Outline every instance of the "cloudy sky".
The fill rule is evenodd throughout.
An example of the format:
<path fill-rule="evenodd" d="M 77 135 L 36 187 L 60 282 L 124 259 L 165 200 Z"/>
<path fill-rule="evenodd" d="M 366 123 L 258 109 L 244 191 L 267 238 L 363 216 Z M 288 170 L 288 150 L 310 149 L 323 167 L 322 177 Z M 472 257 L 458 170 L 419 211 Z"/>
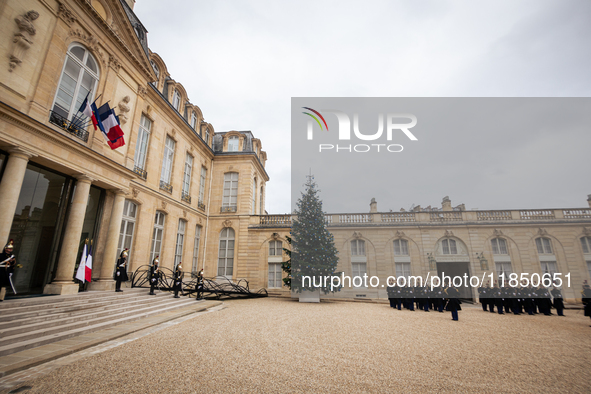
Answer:
<path fill-rule="evenodd" d="M 585 0 L 477 1 L 443 1 L 439 0 L 405 1 L 259 1 L 249 0 L 185 1 L 137 0 L 134 10 L 147 28 L 150 48 L 164 59 L 173 78 L 184 85 L 191 101 L 202 109 L 206 120 L 214 125 L 216 131 L 250 130 L 261 140 L 268 155 L 267 170 L 271 179 L 267 187 L 266 208 L 269 213 L 290 212 L 290 104 L 293 97 L 591 97 L 591 2 Z M 588 171 L 585 177 L 570 177 L 573 188 L 564 190 L 561 206 L 586 207 L 586 194 L 591 192 Z M 454 203 L 465 202 L 468 208 L 494 206 L 483 194 L 477 201 L 467 201 L 471 184 L 459 181 L 447 191 Z M 423 190 L 408 194 L 382 208 L 408 207 L 412 204 L 437 205 L 442 197 L 438 190 L 427 198 Z M 529 207 L 532 200 L 525 190 L 517 190 L 509 208 Z M 569 160 L 567 147 L 562 146 L 564 161 Z M 365 202 L 356 211 L 367 211 Z M 552 199 L 545 206 L 554 207 Z"/>

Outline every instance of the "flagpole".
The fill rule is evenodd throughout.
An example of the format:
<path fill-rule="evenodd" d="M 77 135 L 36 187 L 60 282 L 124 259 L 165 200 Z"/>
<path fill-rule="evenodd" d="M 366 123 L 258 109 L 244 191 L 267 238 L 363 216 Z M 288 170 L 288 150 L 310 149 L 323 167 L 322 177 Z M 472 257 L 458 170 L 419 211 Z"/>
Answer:
<path fill-rule="evenodd" d="M 74 120 L 77 120 L 78 116 L 79 115 L 77 114 L 81 112 L 79 108 L 75 115 L 70 122 L 66 129 L 69 129 L 74 122 Z M 83 99 L 83 103 L 87 100 L 90 93 L 90 91 L 88 91 L 86 96 L 84 100 Z"/>

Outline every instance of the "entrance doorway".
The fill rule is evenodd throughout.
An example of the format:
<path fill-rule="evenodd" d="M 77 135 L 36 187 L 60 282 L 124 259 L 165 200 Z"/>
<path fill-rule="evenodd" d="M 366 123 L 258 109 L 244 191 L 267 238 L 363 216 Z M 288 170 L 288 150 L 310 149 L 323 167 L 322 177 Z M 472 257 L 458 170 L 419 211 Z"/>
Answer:
<path fill-rule="evenodd" d="M 470 272 L 469 267 L 469 262 L 437 262 L 437 269 L 439 277 L 443 280 L 445 275 L 445 285 L 448 286 L 448 281 L 447 277 L 450 277 L 452 280 L 456 276 L 462 277 L 462 282 L 463 286 L 458 287 L 460 294 L 460 298 L 463 299 L 473 301 L 473 295 L 469 283 Z M 468 283 L 464 283 L 463 275 L 467 275 Z"/>

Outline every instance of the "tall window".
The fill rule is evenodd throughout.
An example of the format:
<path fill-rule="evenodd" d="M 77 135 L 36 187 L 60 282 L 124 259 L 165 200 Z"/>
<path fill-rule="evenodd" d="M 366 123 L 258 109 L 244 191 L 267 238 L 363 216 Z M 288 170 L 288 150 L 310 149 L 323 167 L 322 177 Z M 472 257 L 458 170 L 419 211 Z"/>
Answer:
<path fill-rule="evenodd" d="M 180 219 L 178 225 L 177 237 L 176 244 L 175 255 L 174 266 L 175 270 L 177 266 L 182 260 L 184 241 L 186 224 L 185 220 Z"/>
<path fill-rule="evenodd" d="M 175 89 L 173 95 L 173 100 L 172 104 L 174 108 L 178 111 L 180 110 L 180 104 L 181 98 L 180 94 L 177 89 Z"/>
<path fill-rule="evenodd" d="M 282 284 L 282 274 L 281 263 L 273 263 L 269 262 L 268 267 L 268 288 L 281 288 Z"/>
<path fill-rule="evenodd" d="M 354 256 L 365 256 L 365 241 L 363 240 L 352 240 L 351 243 L 351 255 Z"/>
<path fill-rule="evenodd" d="M 580 240 L 584 255 L 585 254 L 591 254 L 591 237 L 585 236 L 587 237 L 581 237 Z"/>
<path fill-rule="evenodd" d="M 548 261 L 543 261 L 541 262 L 542 274 L 550 274 L 553 279 L 554 277 L 554 273 L 558 272 L 557 271 L 557 267 L 556 262 Z"/>
<path fill-rule="evenodd" d="M 149 139 L 151 130 L 151 126 L 152 122 L 142 113 L 136 146 L 134 160 L 135 167 L 138 169 L 143 170 L 145 169 L 145 164 Z"/>
<path fill-rule="evenodd" d="M 231 277 L 233 274 L 234 241 L 235 234 L 233 228 L 224 228 L 220 234 L 220 239 L 218 259 L 218 276 L 224 276 Z"/>
<path fill-rule="evenodd" d="M 222 209 L 229 211 L 236 211 L 237 203 L 238 176 L 238 173 L 232 172 L 224 174 L 224 185 L 222 205 Z"/>
<path fill-rule="evenodd" d="M 234 151 L 238 151 L 239 149 L 239 138 L 236 136 L 230 136 L 228 142 L 228 151 L 232 152 Z"/>
<path fill-rule="evenodd" d="M 150 265 L 155 257 L 160 255 L 161 251 L 165 219 L 165 215 L 163 212 L 157 211 L 155 217 L 152 241 L 151 246 L 150 261 Z"/>
<path fill-rule="evenodd" d="M 189 196 L 190 194 L 190 188 L 192 168 L 193 160 L 193 156 L 187 153 L 186 158 L 184 171 L 183 178 L 182 193 L 182 197 L 185 198 Z"/>
<path fill-rule="evenodd" d="M 196 112 L 192 112 L 191 115 L 191 123 L 190 123 L 192 128 L 195 129 L 197 118 L 196 114 L 194 113 Z"/>
<path fill-rule="evenodd" d="M 128 256 L 131 257 L 131 248 L 136 220 L 137 210 L 137 205 L 132 202 L 128 200 L 125 200 L 118 244 L 117 256 L 119 256 L 122 250 L 126 248 L 129 249 Z"/>
<path fill-rule="evenodd" d="M 166 186 L 170 187 L 171 175 L 174 155 L 175 145 L 175 141 L 167 135 L 166 139 L 163 160 L 161 175 L 161 187 L 163 187 L 163 182 Z M 169 189 L 172 191 L 172 188 Z"/>
<path fill-rule="evenodd" d="M 512 272 L 512 267 L 511 262 L 496 262 L 495 265 L 496 265 L 497 275 L 498 276 L 504 275 L 505 280 L 506 284 L 509 277 L 509 276 Z"/>
<path fill-rule="evenodd" d="M 269 244 L 269 256 L 282 256 L 282 250 L 283 252 L 282 245 L 282 241 L 270 241 Z"/>
<path fill-rule="evenodd" d="M 552 251 L 551 242 L 549 238 L 538 238 L 536 239 L 536 243 L 537 249 L 539 254 L 550 254 L 554 253 Z"/>
<path fill-rule="evenodd" d="M 445 239 L 442 241 L 443 253 L 444 254 L 458 254 L 457 252 L 456 241 L 453 239 Z"/>
<path fill-rule="evenodd" d="M 74 114 L 80 120 L 80 124 L 86 124 L 87 118 L 83 115 L 77 112 L 86 97 L 88 97 L 88 101 L 92 103 L 99 77 L 99 73 L 96 61 L 87 49 L 78 44 L 74 44 L 68 51 L 55 98 L 54 104 L 52 110 L 55 115 L 64 119 L 71 120 Z M 52 120 L 59 120 L 52 115 Z"/>
<path fill-rule="evenodd" d="M 410 263 L 395 263 L 396 276 L 403 276 L 407 278 L 411 275 L 411 272 Z"/>
<path fill-rule="evenodd" d="M 252 213 L 253 215 L 256 214 L 256 203 L 257 181 L 255 177 L 253 181 L 252 196 Z"/>
<path fill-rule="evenodd" d="M 208 129 L 206 128 L 205 132 L 205 136 L 204 139 L 206 144 L 209 145 L 209 138 L 210 134 Z"/>
<path fill-rule="evenodd" d="M 204 202 L 204 198 L 205 186 L 207 171 L 205 167 L 201 167 L 200 181 L 199 192 L 199 204 L 203 204 Z"/>
<path fill-rule="evenodd" d="M 408 248 L 408 241 L 404 239 L 398 239 L 393 241 L 394 245 L 394 255 L 398 255 L 402 256 L 405 255 L 409 255 Z"/>
<path fill-rule="evenodd" d="M 194 243 L 194 250 L 193 257 L 192 272 L 198 272 L 199 270 L 198 257 L 199 259 L 199 247 L 200 243 L 201 231 L 202 227 L 198 224 L 196 227 Z"/>
<path fill-rule="evenodd" d="M 263 189 L 262 185 L 260 189 L 259 204 L 259 214 L 263 215 L 264 214 L 263 197 Z"/>
<path fill-rule="evenodd" d="M 152 85 L 155 87 L 159 86 L 158 85 L 159 76 L 160 74 L 159 69 L 155 62 L 152 59 L 150 62 L 153 69 L 156 75 L 156 81 L 152 82 Z"/>
<path fill-rule="evenodd" d="M 507 255 L 508 251 L 507 247 L 506 240 L 501 238 L 496 238 L 491 240 L 491 244 L 493 252 L 493 254 L 498 255 Z"/>

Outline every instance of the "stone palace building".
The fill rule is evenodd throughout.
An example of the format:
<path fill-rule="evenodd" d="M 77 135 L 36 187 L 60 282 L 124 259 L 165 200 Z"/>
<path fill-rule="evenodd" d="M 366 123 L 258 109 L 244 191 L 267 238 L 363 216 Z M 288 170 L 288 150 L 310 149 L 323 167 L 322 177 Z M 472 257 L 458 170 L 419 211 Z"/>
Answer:
<path fill-rule="evenodd" d="M 93 271 L 89 289 L 114 289 L 113 270 L 121 249 L 130 248 L 129 271 L 134 271 L 159 256 L 162 266 L 172 269 L 181 261 L 186 272 L 204 268 L 207 277 L 219 275 L 249 281 L 251 289 L 266 288 L 276 293 L 289 293 L 282 285 L 282 250 L 291 225 L 290 215 L 268 215 L 265 210 L 266 167 L 267 157 L 260 141 L 249 131 L 216 132 L 197 105 L 191 103 L 183 85 L 172 78 L 162 58 L 149 50 L 145 28 L 133 12 L 134 0 L 7 0 L 0 3 L 0 102 L 0 244 L 13 238 L 19 267 L 14 277 L 18 293 L 75 294 L 80 288 L 73 278 L 86 239 L 92 241 Z M 369 213 L 325 215 L 339 250 L 339 270 L 349 275 L 379 276 L 383 282 L 389 275 L 432 275 L 442 270 L 452 273 L 571 272 L 572 289 L 565 289 L 566 297 L 576 299 L 582 281 L 591 279 L 591 212 L 590 208 L 533 210 L 467 211 L 445 199 L 440 210 L 380 213 L 374 201 Z M 85 98 L 114 106 L 124 133 L 125 145 L 113 151 L 78 109 Z M 385 298 L 385 289 L 361 288 L 340 291 L 338 297 Z"/>

